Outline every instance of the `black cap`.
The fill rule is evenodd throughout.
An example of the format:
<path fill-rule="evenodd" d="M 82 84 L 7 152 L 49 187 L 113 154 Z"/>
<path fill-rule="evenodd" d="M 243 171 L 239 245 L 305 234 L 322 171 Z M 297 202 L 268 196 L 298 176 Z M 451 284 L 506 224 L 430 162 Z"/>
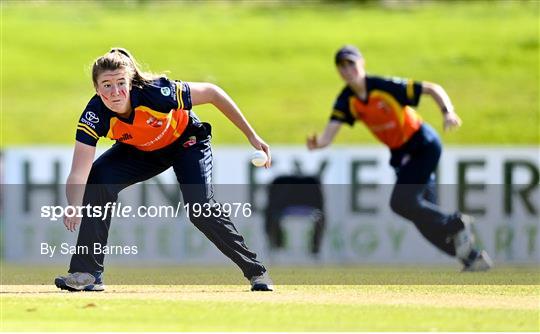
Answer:
<path fill-rule="evenodd" d="M 346 45 L 339 49 L 335 55 L 335 63 L 337 64 L 341 62 L 343 60 L 350 60 L 354 61 L 358 60 L 362 58 L 362 55 L 360 51 L 354 46 L 350 45 Z"/>

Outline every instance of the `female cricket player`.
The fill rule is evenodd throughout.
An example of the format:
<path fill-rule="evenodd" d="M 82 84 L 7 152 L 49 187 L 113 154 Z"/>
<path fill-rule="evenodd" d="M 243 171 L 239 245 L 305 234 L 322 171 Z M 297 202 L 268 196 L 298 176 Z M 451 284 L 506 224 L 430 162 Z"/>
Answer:
<path fill-rule="evenodd" d="M 474 248 L 474 237 L 471 230 L 471 218 L 458 212 L 451 214 L 444 213 L 436 204 L 435 181 L 434 175 L 442 150 L 441 143 L 436 132 L 420 118 L 411 106 L 417 106 L 422 94 L 430 95 L 442 110 L 445 130 L 461 126 L 461 120 L 455 112 L 450 99 L 442 86 L 428 82 L 418 82 L 396 78 L 390 79 L 366 74 L 364 58 L 356 47 L 348 45 L 338 50 L 335 56 L 335 64 L 340 75 L 346 85 L 336 99 L 329 122 L 321 135 L 312 135 L 307 137 L 307 147 L 311 150 L 322 148 L 330 145 L 344 122 L 352 126 L 357 120 L 361 120 L 375 136 L 391 150 L 390 164 L 394 168 L 397 178 L 390 200 L 390 206 L 395 213 L 413 222 L 422 235 L 434 245 L 448 255 L 457 257 L 463 264 L 465 271 L 478 271 L 487 270 L 492 266 L 492 262 L 485 250 L 480 251 Z"/>
<path fill-rule="evenodd" d="M 181 188 L 185 205 L 210 203 L 214 204 L 211 180 L 212 169 L 211 128 L 208 123 L 202 123 L 191 110 L 193 106 L 211 103 L 227 117 L 241 130 L 255 149 L 265 151 L 269 158 L 265 168 L 271 165 L 269 146 L 259 137 L 230 97 L 221 89 L 213 84 L 176 81 L 171 80 L 163 76 L 142 72 L 133 56 L 126 49 L 114 48 L 109 52 L 96 59 L 92 69 L 92 78 L 96 94 L 92 97 L 84 110 L 77 126 L 76 139 L 71 170 L 66 184 L 66 194 L 69 205 L 87 205 L 104 207 L 108 203 L 116 201 L 119 192 L 128 186 L 148 179 L 159 174 L 172 166 Z M 69 231 L 75 231 L 80 223 L 77 246 L 87 246 L 88 254 L 73 254 L 67 276 L 60 276 L 55 279 L 56 287 L 72 291 L 103 291 L 104 254 L 100 252 L 92 252 L 96 244 L 103 246 L 107 244 L 110 216 L 104 218 L 85 215 L 81 218 L 64 216 L 64 224 Z M 204 215 L 192 210 L 188 214 L 192 223 L 243 271 L 244 276 L 250 280 L 252 290 L 272 291 L 273 285 L 265 268 L 256 258 L 256 254 L 249 250 L 228 216 L 216 214 Z M 107 137 L 116 141 L 113 146 L 93 162 L 99 137 Z"/>

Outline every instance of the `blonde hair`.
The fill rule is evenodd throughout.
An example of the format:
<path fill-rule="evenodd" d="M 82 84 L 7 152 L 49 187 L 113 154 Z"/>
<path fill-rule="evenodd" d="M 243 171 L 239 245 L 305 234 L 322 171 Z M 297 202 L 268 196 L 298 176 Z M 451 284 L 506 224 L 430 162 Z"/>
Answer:
<path fill-rule="evenodd" d="M 92 79 L 95 87 L 97 87 L 97 79 L 100 74 L 106 71 L 114 71 L 123 68 L 127 70 L 133 86 L 142 87 L 165 75 L 161 74 L 156 74 L 149 72 L 143 72 L 140 68 L 140 66 L 132 55 L 124 48 L 112 48 L 109 52 L 95 60 L 92 67 Z"/>

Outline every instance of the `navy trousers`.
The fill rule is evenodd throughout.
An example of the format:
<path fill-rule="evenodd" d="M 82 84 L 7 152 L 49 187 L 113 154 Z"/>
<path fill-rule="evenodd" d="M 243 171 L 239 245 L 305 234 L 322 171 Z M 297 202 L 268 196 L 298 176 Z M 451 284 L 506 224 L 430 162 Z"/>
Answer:
<path fill-rule="evenodd" d="M 83 205 L 103 206 L 108 202 L 115 202 L 120 191 L 128 186 L 148 179 L 159 174 L 172 166 L 180 186 L 185 204 L 192 206 L 195 203 L 214 203 L 211 179 L 212 169 L 212 155 L 210 143 L 211 133 L 210 125 L 206 123 L 199 123 L 190 126 L 176 142 L 160 150 L 145 152 L 125 144 L 117 143 L 97 159 L 92 166 L 84 196 Z M 250 251 L 228 216 L 224 214 L 213 214 L 208 217 L 191 213 L 190 221 L 224 254 L 239 266 L 246 278 L 260 275 L 267 270 L 256 258 L 256 254 Z M 100 217 L 94 218 L 85 216 L 82 219 L 77 242 L 77 246 L 87 246 L 90 254 L 74 254 L 71 260 L 69 272 L 88 272 L 103 271 L 104 254 L 93 254 L 93 244 L 98 243 L 103 246 L 107 244 L 110 222 L 110 218 L 104 220 Z M 193 145 L 186 148 L 182 145 L 190 135 L 195 135 L 198 141 Z"/>
<path fill-rule="evenodd" d="M 437 204 L 437 198 L 434 173 L 438 164 L 442 149 L 440 140 L 436 132 L 428 124 L 423 124 L 419 130 L 404 145 L 397 149 L 391 150 L 391 158 L 390 162 L 396 173 L 397 178 L 390 201 L 390 206 L 395 213 L 413 222 L 423 236 L 439 249 L 451 256 L 455 256 L 455 249 L 451 236 L 463 228 L 463 224 L 458 218 L 458 213 L 448 214 L 443 212 Z"/>

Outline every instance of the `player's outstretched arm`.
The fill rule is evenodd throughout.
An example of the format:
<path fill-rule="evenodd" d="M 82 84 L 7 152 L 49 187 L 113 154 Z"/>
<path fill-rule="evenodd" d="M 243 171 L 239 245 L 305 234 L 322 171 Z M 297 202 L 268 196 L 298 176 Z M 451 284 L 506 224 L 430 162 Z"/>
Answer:
<path fill-rule="evenodd" d="M 83 142 L 76 141 L 70 173 L 66 182 L 66 196 L 68 204 L 69 205 L 78 207 L 82 205 L 83 197 L 87 181 L 93 162 L 95 155 L 96 147 L 82 143 Z M 64 224 L 69 231 L 75 231 L 80 222 L 81 218 L 76 216 L 70 217 L 64 216 Z"/>
<path fill-rule="evenodd" d="M 453 129 L 461 126 L 462 122 L 459 116 L 455 113 L 453 105 L 451 102 L 450 98 L 444 89 L 439 85 L 434 83 L 428 82 L 423 82 L 422 87 L 422 93 L 429 95 L 433 98 L 440 108 L 443 114 L 443 127 L 445 131 Z"/>
<path fill-rule="evenodd" d="M 264 151 L 268 155 L 268 160 L 265 165 L 267 168 L 271 166 L 271 155 L 269 145 L 259 137 L 230 96 L 221 88 L 211 83 L 200 83 L 188 82 L 191 92 L 191 98 L 193 106 L 202 104 L 211 103 L 225 115 L 235 126 L 241 130 L 255 149 Z"/>
<path fill-rule="evenodd" d="M 335 121 L 330 121 L 325 128 L 322 135 L 313 134 L 308 136 L 306 144 L 309 150 L 313 150 L 323 148 L 331 144 L 338 132 L 341 127 L 342 123 Z"/>

